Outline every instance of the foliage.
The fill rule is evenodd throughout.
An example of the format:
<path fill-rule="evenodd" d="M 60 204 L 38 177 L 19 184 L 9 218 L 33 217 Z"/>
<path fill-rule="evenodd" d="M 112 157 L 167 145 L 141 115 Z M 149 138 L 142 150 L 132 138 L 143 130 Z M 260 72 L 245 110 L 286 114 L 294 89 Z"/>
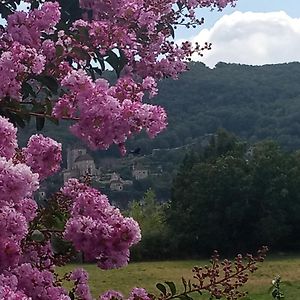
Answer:
<path fill-rule="evenodd" d="M 131 217 L 138 222 L 141 230 L 142 236 L 141 242 L 135 246 L 132 250 L 132 258 L 135 260 L 155 259 L 159 259 L 166 258 L 166 254 L 168 253 L 168 230 L 167 225 L 165 221 L 165 204 L 158 203 L 155 194 L 150 188 L 145 194 L 142 200 L 136 201 L 131 202 L 127 211 L 126 214 Z"/>
<path fill-rule="evenodd" d="M 295 63 L 259 66 L 253 66 L 219 63 L 213 70 L 200 63 L 191 62 L 189 66 L 190 70 L 180 76 L 179 83 L 168 80 L 160 83 L 160 94 L 154 99 L 156 103 L 162 105 L 168 110 L 170 129 L 164 132 L 154 140 L 147 143 L 147 148 L 171 148 L 195 142 L 197 138 L 209 133 L 213 133 L 219 128 L 223 128 L 253 143 L 265 139 L 274 139 L 286 150 L 295 150 L 300 148 L 299 133 L 299 99 L 300 85 L 298 80 L 300 73 L 300 63 Z M 136 139 L 136 145 L 140 141 L 144 143 L 145 139 Z"/>
<path fill-rule="evenodd" d="M 170 206 L 167 219 L 172 232 L 178 236 L 173 242 L 177 255 L 206 254 L 214 249 L 220 249 L 230 254 L 235 249 L 241 251 L 248 249 L 253 249 L 260 244 L 267 244 L 274 250 L 299 250 L 299 243 L 293 238 L 299 227 L 299 175 L 300 167 L 297 153 L 286 154 L 273 142 L 266 141 L 250 146 L 221 131 L 211 142 L 207 150 L 202 153 L 192 153 L 186 157 L 178 174 L 174 181 Z"/>
<path fill-rule="evenodd" d="M 281 278 L 278 274 L 272 281 L 272 285 L 271 292 L 272 297 L 276 300 L 280 300 L 284 298 L 285 298 L 283 293 L 281 289 Z"/>
<path fill-rule="evenodd" d="M 235 258 L 234 263 L 228 260 L 220 261 L 218 253 L 215 250 L 215 252 L 211 259 L 211 266 L 199 267 L 193 267 L 193 281 L 182 278 L 183 290 L 182 292 L 177 292 L 176 285 L 172 282 L 165 282 L 165 284 L 159 283 L 156 286 L 161 292 L 159 299 L 170 299 L 191 300 L 190 294 L 198 293 L 202 296 L 203 292 L 208 292 L 211 297 L 210 299 L 220 299 L 224 297 L 227 299 L 236 299 L 244 296 L 248 293 L 240 292 L 239 288 L 248 280 L 249 273 L 254 272 L 257 268 L 256 264 L 263 261 L 267 251 L 267 246 L 258 251 L 257 256 L 248 255 L 244 258 L 240 254 Z"/>

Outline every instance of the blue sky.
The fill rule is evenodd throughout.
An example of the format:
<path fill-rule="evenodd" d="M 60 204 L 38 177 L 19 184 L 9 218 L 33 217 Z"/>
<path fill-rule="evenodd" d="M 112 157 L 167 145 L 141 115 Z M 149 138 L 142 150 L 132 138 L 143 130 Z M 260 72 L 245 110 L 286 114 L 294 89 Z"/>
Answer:
<path fill-rule="evenodd" d="M 197 12 L 197 17 L 205 17 L 205 24 L 196 29 L 190 30 L 181 28 L 176 31 L 176 41 L 188 40 L 202 44 L 205 42 L 211 42 L 213 46 L 212 50 L 205 53 L 203 59 L 196 56 L 192 59 L 202 61 L 210 67 L 214 67 L 219 61 L 256 65 L 293 62 L 300 62 L 300 0 L 238 0 L 235 7 L 228 7 L 221 12 L 202 9 Z"/>

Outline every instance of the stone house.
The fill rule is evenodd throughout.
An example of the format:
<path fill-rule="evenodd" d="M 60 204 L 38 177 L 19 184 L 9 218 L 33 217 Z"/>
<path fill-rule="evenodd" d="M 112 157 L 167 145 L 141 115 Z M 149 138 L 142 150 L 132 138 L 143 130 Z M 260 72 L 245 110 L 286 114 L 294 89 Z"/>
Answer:
<path fill-rule="evenodd" d="M 137 164 L 134 164 L 132 167 L 132 176 L 137 180 L 141 180 L 147 178 L 149 175 L 149 170 L 141 165 Z"/>
<path fill-rule="evenodd" d="M 65 182 L 70 178 L 79 178 L 88 175 L 93 177 L 97 176 L 96 177 L 100 175 L 100 170 L 96 168 L 94 160 L 87 152 L 87 150 L 83 148 L 76 148 L 74 149 L 68 149 L 67 152 L 67 167 L 64 171 L 63 169 L 63 174 L 64 182 Z"/>

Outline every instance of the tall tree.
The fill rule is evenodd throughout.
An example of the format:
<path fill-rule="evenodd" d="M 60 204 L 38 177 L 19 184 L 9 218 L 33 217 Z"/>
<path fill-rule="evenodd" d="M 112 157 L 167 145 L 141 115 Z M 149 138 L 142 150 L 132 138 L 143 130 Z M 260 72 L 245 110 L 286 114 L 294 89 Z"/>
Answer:
<path fill-rule="evenodd" d="M 299 207 L 300 199 L 300 189 L 296 182 L 300 166 L 294 155 L 285 153 L 273 142 L 262 142 L 250 147 L 221 131 L 211 142 L 207 149 L 202 154 L 192 155 L 186 158 L 174 182 L 170 206 L 168 213 L 168 220 L 173 232 L 180 235 L 176 247 L 179 254 L 187 249 L 196 254 L 205 254 L 214 249 L 222 249 L 230 253 L 235 249 L 248 251 L 256 247 L 260 244 L 267 244 L 278 249 L 286 249 L 298 247 L 292 240 L 298 218 L 291 211 L 291 207 Z"/>

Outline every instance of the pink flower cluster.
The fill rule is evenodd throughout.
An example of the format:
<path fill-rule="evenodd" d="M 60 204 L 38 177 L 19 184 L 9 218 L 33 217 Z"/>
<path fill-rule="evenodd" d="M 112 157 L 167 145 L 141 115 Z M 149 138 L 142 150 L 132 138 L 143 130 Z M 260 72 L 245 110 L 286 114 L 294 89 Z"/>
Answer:
<path fill-rule="evenodd" d="M 92 300 L 92 298 L 88 284 L 88 273 L 84 270 L 80 268 L 76 269 L 71 273 L 70 279 L 74 281 L 75 283 L 75 294 L 79 299 L 84 300 Z"/>
<path fill-rule="evenodd" d="M 71 298 L 67 296 L 66 290 L 59 286 L 55 286 L 55 279 L 53 273 L 47 270 L 42 270 L 42 271 L 28 263 L 24 263 L 5 273 L 0 276 L 0 287 L 4 286 L 3 287 L 10 292 L 13 296 L 17 295 L 25 298 L 11 298 L 14 299 L 21 299 L 44 300 L 71 300 Z M 4 299 L 11 299 L 9 298 L 1 298 Z M 25 295 L 29 297 L 27 299 Z"/>
<path fill-rule="evenodd" d="M 5 50 L 1 53 L 0 60 L 0 102 L 2 98 L 8 97 L 16 100 L 20 100 L 20 92 L 23 80 L 30 74 L 40 74 L 44 69 L 46 60 L 44 56 L 36 51 L 36 49 L 23 45 L 18 42 L 14 41 L 13 43 L 10 43 L 9 50 Z"/>
<path fill-rule="evenodd" d="M 112 290 L 109 290 L 102 294 L 99 298 L 99 300 L 123 300 L 124 298 L 124 297 L 120 292 Z"/>
<path fill-rule="evenodd" d="M 28 263 L 37 268 L 41 270 L 42 269 L 51 270 L 49 271 L 54 271 L 55 266 L 54 263 L 54 255 L 52 247 L 50 241 L 43 242 L 37 243 L 33 241 L 27 241 L 27 242 L 23 248 L 23 252 L 20 261 L 21 264 L 26 263 Z"/>
<path fill-rule="evenodd" d="M 33 199 L 33 193 L 39 188 L 39 177 L 47 176 L 58 170 L 58 165 L 61 159 L 61 145 L 52 140 L 44 137 L 40 135 L 32 136 L 24 153 L 26 163 L 19 162 L 16 153 L 17 141 L 16 134 L 17 130 L 13 126 L 7 119 L 0 117 L 0 132 L 3 136 L 0 145 L 0 227 L 0 272 L 16 267 L 21 263 L 29 261 L 32 265 L 34 264 L 45 267 L 49 267 L 51 262 L 41 262 L 41 258 L 37 258 L 33 249 L 22 249 L 22 243 L 27 235 L 29 223 L 35 218 L 37 210 L 37 205 Z M 43 252 L 49 254 L 49 245 L 43 248 Z M 41 250 L 40 252 L 36 254 L 42 254 Z M 36 172 L 40 172 L 40 176 Z"/>
<path fill-rule="evenodd" d="M 7 119 L 0 116 L 0 137 L 1 135 L 0 144 L 0 156 L 4 157 L 8 159 L 12 158 L 15 153 L 15 149 L 17 148 L 17 135 L 16 137 L 17 129 L 10 123 L 9 123 Z"/>
<path fill-rule="evenodd" d="M 23 45 L 27 45 L 36 49 L 39 49 L 41 45 L 41 33 L 52 33 L 54 29 L 53 27 L 59 22 L 60 18 L 60 8 L 58 2 L 46 2 L 38 9 L 34 9 L 33 11 L 25 12 L 22 11 L 16 12 L 8 17 L 7 22 L 7 33 L 14 41 L 18 42 Z"/>
<path fill-rule="evenodd" d="M 62 193 L 73 200 L 73 205 L 71 211 L 71 216 L 66 224 L 64 236 L 68 240 L 72 242 L 78 251 L 82 251 L 88 260 L 96 260 L 99 267 L 105 269 L 117 268 L 126 265 L 129 259 L 129 248 L 140 240 L 141 236 L 138 224 L 131 218 L 124 218 L 118 209 L 110 205 L 107 197 L 95 189 L 91 188 L 79 183 L 76 179 L 70 179 L 62 190 Z"/>
<path fill-rule="evenodd" d="M 35 216 L 37 207 L 35 203 L 31 198 L 34 192 L 38 187 L 38 175 L 33 173 L 29 167 L 22 163 L 14 163 L 11 158 L 15 153 L 15 149 L 17 145 L 16 133 L 16 129 L 9 123 L 7 119 L 0 117 L 0 132 L 5 135 L 1 141 L 0 152 L 0 239 L 0 272 L 14 266 L 18 263 L 21 253 L 21 242 L 25 237 L 28 231 L 28 222 L 32 220 Z"/>
<path fill-rule="evenodd" d="M 84 72 L 79 70 L 70 72 L 62 81 L 62 85 L 67 88 L 72 92 L 70 97 L 65 95 L 57 102 L 54 108 L 54 116 L 58 117 L 69 116 L 80 118 L 71 128 L 72 132 L 87 143 L 93 149 L 106 149 L 113 143 L 122 147 L 128 137 L 135 133 L 139 132 L 144 128 L 150 137 L 154 137 L 162 130 L 166 127 L 166 114 L 163 108 L 154 105 L 144 104 L 141 102 L 144 94 L 144 90 L 148 90 L 151 95 L 155 94 L 156 90 L 156 86 L 155 82 L 151 77 L 147 77 L 141 84 L 136 84 L 131 78 L 125 77 L 119 79 L 115 86 L 110 87 L 107 81 L 103 79 L 98 79 L 93 83 Z"/>
<path fill-rule="evenodd" d="M 60 11 L 58 3 L 47 2 L 42 5 L 40 9 L 36 9 L 27 13 L 25 12 L 16 12 L 8 17 L 6 31 L 0 31 L 1 42 L 0 43 L 0 101 L 6 97 L 17 100 L 21 100 L 21 90 L 22 82 L 27 79 L 31 75 L 37 75 L 44 71 L 47 61 L 46 54 L 42 46 L 41 33 L 52 33 L 54 27 L 60 19 Z"/>
<path fill-rule="evenodd" d="M 112 144 L 120 144 L 121 153 L 125 153 L 125 140 L 145 128 L 151 138 L 166 128 L 166 113 L 161 107 L 141 103 L 146 93 L 151 97 L 157 94 L 157 80 L 166 77 L 177 78 L 179 74 L 187 69 L 186 59 L 194 53 L 199 53 L 204 49 L 187 42 L 178 45 L 171 41 L 174 26 L 187 24 L 181 19 L 184 15 L 188 24 L 197 24 L 194 9 L 204 7 L 217 7 L 221 9 L 230 4 L 234 4 L 235 0 L 163 0 L 159 1 L 145 0 L 106 0 L 102 1 L 90 0 L 80 0 L 80 5 L 85 12 L 82 19 L 75 20 L 68 31 L 55 28 L 60 21 L 61 9 L 58 2 L 45 2 L 38 8 L 28 12 L 18 11 L 7 17 L 7 26 L 0 33 L 0 103 L 3 98 L 21 100 L 21 88 L 23 82 L 40 74 L 54 76 L 63 87 L 71 87 L 66 94 L 58 99 L 53 112 L 53 117 L 79 119 L 71 129 L 73 133 L 84 141 L 93 149 L 106 149 Z M 109 87 L 105 81 L 97 79 L 94 83 L 84 70 L 92 59 L 100 58 L 105 61 L 110 54 L 123 58 L 124 67 L 120 68 L 121 76 L 116 85 Z M 86 17 L 91 14 L 92 19 Z M 78 86 L 74 87 L 75 80 Z"/>
<path fill-rule="evenodd" d="M 26 164 L 29 166 L 34 173 L 38 173 L 40 180 L 44 179 L 51 175 L 55 173 L 60 169 L 60 165 L 62 158 L 61 152 L 62 150 L 61 144 L 48 137 L 44 137 L 43 135 L 34 135 L 30 137 L 28 142 L 27 147 L 23 149 Z"/>
<path fill-rule="evenodd" d="M 127 300 L 151 300 L 151 299 L 148 292 L 143 288 L 133 288 Z M 101 295 L 99 298 L 99 300 L 125 300 L 124 296 L 120 293 L 116 291 L 112 290 L 109 290 Z"/>
<path fill-rule="evenodd" d="M 17 291 L 12 290 L 9 286 L 3 285 L 1 285 L 0 288 L 0 299 L 18 300 L 29 300 L 32 298 L 27 297 L 23 292 Z"/>
<path fill-rule="evenodd" d="M 94 47 L 101 53 L 105 54 L 108 50 L 116 48 L 121 49 L 124 53 L 128 61 L 127 66 L 130 73 L 141 76 L 143 78 L 150 75 L 156 78 L 169 77 L 177 78 L 178 74 L 186 70 L 185 58 L 190 56 L 195 51 L 199 50 L 192 47 L 191 43 L 187 48 L 185 43 L 179 46 L 169 41 L 172 36 L 171 26 L 181 24 L 181 20 L 184 15 L 188 23 L 197 23 L 194 10 L 197 8 L 208 7 L 218 7 L 220 10 L 229 4 L 234 4 L 235 0 L 184 0 L 180 1 L 168 0 L 153 1 L 149 0 L 105 0 L 100 2 L 96 0 L 81 0 L 80 5 L 84 9 L 93 13 L 93 22 L 84 22 L 80 21 L 74 24 L 75 28 L 83 27 L 87 29 Z M 174 6 L 178 3 L 182 8 L 177 11 Z"/>

